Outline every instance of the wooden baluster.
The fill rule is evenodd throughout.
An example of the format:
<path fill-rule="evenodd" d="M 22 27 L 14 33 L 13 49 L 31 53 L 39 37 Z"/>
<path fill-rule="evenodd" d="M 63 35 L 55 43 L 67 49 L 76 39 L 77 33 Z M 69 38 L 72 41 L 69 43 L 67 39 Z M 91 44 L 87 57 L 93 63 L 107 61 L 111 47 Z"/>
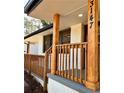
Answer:
<path fill-rule="evenodd" d="M 25 68 L 25 60 L 26 62 L 25 58 L 25 54 L 24 57 L 24 70 Z"/>
<path fill-rule="evenodd" d="M 36 70 L 36 64 L 34 56 L 33 55 L 34 60 L 33 58 L 34 64 L 34 74 Z"/>
<path fill-rule="evenodd" d="M 63 57 L 62 68 L 62 75 L 64 78 L 64 46 L 62 46 L 63 53 Z"/>
<path fill-rule="evenodd" d="M 78 82 L 78 45 L 76 45 L 76 79 Z"/>
<path fill-rule="evenodd" d="M 57 58 L 57 65 L 56 74 L 59 74 L 59 70 L 60 72 L 59 67 L 59 47 L 56 46 L 57 51 L 56 49 L 57 55 L 56 54 Z"/>
<path fill-rule="evenodd" d="M 33 72 L 35 72 L 35 66 L 34 57 L 32 55 L 31 60 L 32 58 L 31 62 L 33 63 Z"/>
<path fill-rule="evenodd" d="M 66 53 L 65 59 L 66 57 L 65 62 L 65 76 L 67 79 L 67 50 L 68 46 L 66 44 L 65 49 L 65 55 Z"/>
<path fill-rule="evenodd" d="M 48 61 L 48 54 L 46 52 L 45 54 L 44 67 L 44 76 L 43 74 L 44 78 L 43 76 L 44 80 L 44 85 L 43 90 L 46 91 L 47 91 L 47 84 L 48 80 L 47 75 Z"/>
<path fill-rule="evenodd" d="M 25 57 L 25 70 L 26 68 L 26 61 L 27 63 L 26 58 L 26 54 Z"/>
<path fill-rule="evenodd" d="M 41 73 L 42 66 L 41 65 L 42 60 L 41 58 L 40 65 L 40 76 L 43 76 L 41 75 L 42 71 Z"/>
<path fill-rule="evenodd" d="M 38 71 L 37 73 L 38 67 L 38 58 L 37 56 L 36 67 L 36 73 L 38 76 Z"/>
<path fill-rule="evenodd" d="M 36 57 L 35 64 L 35 68 L 36 66 L 35 70 L 36 70 L 35 74 L 37 75 L 37 56 L 34 57 Z"/>
<path fill-rule="evenodd" d="M 82 66 L 83 64 L 82 63 L 83 59 L 82 61 L 82 44 L 80 44 L 80 83 L 82 83 L 82 69 L 83 71 Z"/>
<path fill-rule="evenodd" d="M 33 69 L 32 68 L 32 72 L 34 72 L 34 63 L 35 62 L 31 61 Z M 32 57 L 32 59 L 33 59 L 33 58 Z"/>
<path fill-rule="evenodd" d="M 30 60 L 30 66 L 32 66 L 32 61 Z M 27 59 L 27 63 L 29 64 L 28 59 Z M 32 67 L 31 67 L 31 72 L 32 72 Z M 28 58 L 28 56 L 27 57 Z M 30 59 L 31 59 L 31 58 Z"/>
<path fill-rule="evenodd" d="M 74 80 L 74 45 L 72 45 L 72 80 Z"/>
<path fill-rule="evenodd" d="M 33 56 L 31 61 L 33 64 L 33 73 L 34 71 L 34 65 Z"/>
<path fill-rule="evenodd" d="M 35 64 L 34 60 L 32 60 L 33 62 L 34 70 L 34 74 L 35 72 Z M 33 59 L 34 59 L 34 58 L 33 57 Z"/>
<path fill-rule="evenodd" d="M 40 75 L 42 78 L 42 60 L 41 58 L 40 67 Z"/>
<path fill-rule="evenodd" d="M 45 56 L 47 56 L 47 65 L 48 63 L 47 69 L 47 73 L 49 73 L 50 65 L 50 61 L 49 63 L 50 59 L 50 55 L 49 57 L 50 53 L 51 52 L 47 52 Z"/>
<path fill-rule="evenodd" d="M 29 71 L 28 65 L 29 63 L 29 56 L 27 56 L 27 70 Z"/>
<path fill-rule="evenodd" d="M 40 61 L 38 61 L 38 74 L 40 77 Z"/>
<path fill-rule="evenodd" d="M 28 66 L 29 62 L 28 64 L 29 60 L 28 62 L 28 55 L 27 57 L 26 68 L 28 71 Z"/>
<path fill-rule="evenodd" d="M 27 69 L 27 61 L 28 63 L 27 58 L 27 54 L 26 57 L 26 71 Z"/>
<path fill-rule="evenodd" d="M 26 67 L 28 71 L 28 69 L 29 59 L 27 55 L 27 61 L 26 65 L 28 65 Z"/>
<path fill-rule="evenodd" d="M 38 60 L 37 65 L 38 63 L 37 67 L 38 65 L 37 70 L 38 68 L 37 72 L 39 77 L 39 62 L 40 58 L 41 58 L 43 57 L 39 57 Z"/>
<path fill-rule="evenodd" d="M 27 63 L 26 58 L 26 54 L 25 57 L 25 70 L 26 68 L 26 61 Z"/>
<path fill-rule="evenodd" d="M 34 73 L 36 73 L 36 65 L 35 56 L 33 62 L 34 60 Z"/>
<path fill-rule="evenodd" d="M 42 77 L 43 79 L 44 70 L 43 66 L 44 67 L 43 61 L 44 62 L 42 58 Z"/>
<path fill-rule="evenodd" d="M 36 63 L 35 61 L 36 65 L 36 75 L 37 73 L 37 61 L 38 57 L 36 55 Z"/>
<path fill-rule="evenodd" d="M 36 63 L 33 59 L 34 63 L 34 72 L 35 74 L 36 67 Z"/>
<path fill-rule="evenodd" d="M 42 59 L 40 59 L 39 66 L 39 71 L 41 77 L 41 63 Z"/>
<path fill-rule="evenodd" d="M 38 72 L 38 64 L 39 60 L 38 62 L 39 58 L 39 57 L 38 55 L 37 64 L 37 75 L 39 75 Z"/>
<path fill-rule="evenodd" d="M 68 77 L 70 80 L 70 75 L 71 77 L 70 72 L 70 46 L 69 44 L 69 48 L 68 51 L 69 49 L 68 53 L 69 51 L 69 55 L 68 66 Z"/>
<path fill-rule="evenodd" d="M 52 50 L 50 50 L 50 61 L 49 59 L 50 64 L 50 68 L 49 69 L 51 73 L 51 55 L 52 57 L 51 53 L 52 55 Z"/>
<path fill-rule="evenodd" d="M 85 79 L 86 81 L 87 73 L 87 45 L 85 43 L 84 47 L 85 51 Z"/>
<path fill-rule="evenodd" d="M 29 70 L 29 74 L 31 74 L 31 65 L 32 59 L 30 54 L 29 57 L 29 66 L 28 64 Z"/>
<path fill-rule="evenodd" d="M 43 58 L 41 64 L 42 62 L 42 77 L 43 75 Z"/>
<path fill-rule="evenodd" d="M 59 75 L 61 75 L 61 54 L 62 50 L 61 52 L 62 48 L 63 47 L 59 46 L 60 48 L 60 71 Z"/>
<path fill-rule="evenodd" d="M 34 72 L 34 63 L 31 59 L 31 61 L 33 68 L 32 72 Z M 32 57 L 32 59 L 33 59 L 33 58 Z"/>
<path fill-rule="evenodd" d="M 36 73 L 36 66 L 35 57 L 33 61 L 34 61 L 34 73 Z"/>
<path fill-rule="evenodd" d="M 27 69 L 29 72 L 29 66 L 28 68 L 29 62 L 29 54 L 27 57 Z"/>
<path fill-rule="evenodd" d="M 25 70 L 26 68 L 26 54 L 25 56 Z"/>
<path fill-rule="evenodd" d="M 38 71 L 37 73 L 38 67 L 38 56 L 35 57 L 37 57 L 36 66 L 36 73 L 38 76 Z"/>

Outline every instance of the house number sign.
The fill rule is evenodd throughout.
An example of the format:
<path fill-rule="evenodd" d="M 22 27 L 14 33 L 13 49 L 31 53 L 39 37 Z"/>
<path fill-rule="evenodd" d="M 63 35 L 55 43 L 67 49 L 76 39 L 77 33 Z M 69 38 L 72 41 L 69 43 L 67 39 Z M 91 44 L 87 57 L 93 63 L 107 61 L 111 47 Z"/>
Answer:
<path fill-rule="evenodd" d="M 92 26 L 94 23 L 93 18 L 94 20 L 93 12 L 94 0 L 90 0 L 90 15 L 89 20 L 90 24 L 90 28 L 91 30 Z"/>

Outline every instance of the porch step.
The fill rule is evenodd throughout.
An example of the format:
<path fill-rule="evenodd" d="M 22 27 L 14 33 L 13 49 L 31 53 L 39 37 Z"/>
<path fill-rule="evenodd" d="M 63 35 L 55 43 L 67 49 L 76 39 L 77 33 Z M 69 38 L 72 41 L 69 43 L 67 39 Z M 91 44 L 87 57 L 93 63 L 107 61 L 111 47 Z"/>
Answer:
<path fill-rule="evenodd" d="M 78 92 L 79 93 L 100 93 L 100 91 L 98 90 L 95 92 L 87 88 L 83 85 L 72 81 L 62 77 L 55 75 L 51 74 L 47 74 L 49 80 L 50 79 L 51 79 L 63 85 L 64 86 L 68 87 Z M 48 82 L 48 84 L 49 84 L 49 83 Z"/>

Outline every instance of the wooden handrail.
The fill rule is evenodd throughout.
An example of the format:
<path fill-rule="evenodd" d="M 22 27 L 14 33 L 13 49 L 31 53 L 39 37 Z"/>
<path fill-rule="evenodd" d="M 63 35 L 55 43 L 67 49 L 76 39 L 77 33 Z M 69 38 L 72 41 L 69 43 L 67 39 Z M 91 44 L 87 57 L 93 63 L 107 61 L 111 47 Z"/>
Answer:
<path fill-rule="evenodd" d="M 61 46 L 72 45 L 76 45 L 85 44 L 89 44 L 86 42 L 82 42 L 80 43 L 75 43 L 63 44 L 55 45 L 57 46 Z"/>
<path fill-rule="evenodd" d="M 41 57 L 45 57 L 45 55 L 33 54 L 23 54 L 26 55 L 34 56 Z"/>
<path fill-rule="evenodd" d="M 51 49 L 52 51 L 52 46 L 46 50 L 45 54 L 49 52 Z"/>

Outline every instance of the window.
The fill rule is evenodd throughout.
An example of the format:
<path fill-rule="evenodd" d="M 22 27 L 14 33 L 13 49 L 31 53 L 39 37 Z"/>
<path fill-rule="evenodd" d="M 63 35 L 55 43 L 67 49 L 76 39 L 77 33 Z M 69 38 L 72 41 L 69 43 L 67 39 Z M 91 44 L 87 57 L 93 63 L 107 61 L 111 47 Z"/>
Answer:
<path fill-rule="evenodd" d="M 52 43 L 52 34 L 44 36 L 43 41 L 44 39 L 44 43 L 43 52 L 44 52 L 51 47 Z"/>
<path fill-rule="evenodd" d="M 67 29 L 66 29 L 62 31 L 60 31 L 59 38 L 59 43 L 62 44 L 70 43 L 70 33 L 71 29 L 69 28 Z"/>
<path fill-rule="evenodd" d="M 71 29 L 69 28 L 64 30 L 63 30 L 59 32 L 59 44 L 63 44 L 70 43 L 70 33 Z M 44 39 L 43 52 L 44 52 L 52 46 L 52 42 L 53 36 L 52 34 L 48 35 L 47 35 L 42 38 Z"/>

